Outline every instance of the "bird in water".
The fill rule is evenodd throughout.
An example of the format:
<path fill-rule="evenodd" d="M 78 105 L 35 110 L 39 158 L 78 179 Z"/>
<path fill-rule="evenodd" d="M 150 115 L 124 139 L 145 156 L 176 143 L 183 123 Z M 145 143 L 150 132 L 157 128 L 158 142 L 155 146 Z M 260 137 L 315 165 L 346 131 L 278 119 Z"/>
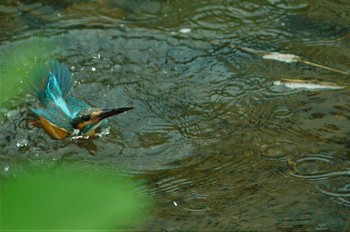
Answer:
<path fill-rule="evenodd" d="M 68 69 L 65 65 L 55 61 L 51 61 L 47 64 L 41 64 L 32 70 L 29 74 L 29 79 L 25 82 L 28 92 L 35 96 L 38 100 L 35 108 L 30 109 L 39 117 L 40 121 L 47 133 L 57 139 L 62 139 L 73 136 L 95 136 L 96 130 L 105 120 L 107 118 L 124 112 L 133 109 L 133 107 L 107 108 L 97 108 L 89 105 L 68 95 L 73 83 L 71 75 Z"/>

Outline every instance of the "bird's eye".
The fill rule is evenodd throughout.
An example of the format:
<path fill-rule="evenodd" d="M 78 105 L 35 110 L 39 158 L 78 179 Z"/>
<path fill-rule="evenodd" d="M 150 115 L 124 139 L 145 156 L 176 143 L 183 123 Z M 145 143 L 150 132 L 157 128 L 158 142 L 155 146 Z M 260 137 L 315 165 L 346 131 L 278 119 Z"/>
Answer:
<path fill-rule="evenodd" d="M 89 121 L 90 119 L 90 115 L 86 115 L 82 116 L 83 121 Z"/>

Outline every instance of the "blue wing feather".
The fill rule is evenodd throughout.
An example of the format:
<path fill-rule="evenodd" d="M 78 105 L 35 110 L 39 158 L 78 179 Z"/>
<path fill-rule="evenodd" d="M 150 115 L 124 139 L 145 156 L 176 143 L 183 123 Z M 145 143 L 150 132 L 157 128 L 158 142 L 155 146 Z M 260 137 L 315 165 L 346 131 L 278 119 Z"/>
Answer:
<path fill-rule="evenodd" d="M 63 64 L 61 64 L 56 61 L 57 62 L 50 61 L 50 69 L 52 73 L 58 80 L 64 96 L 66 96 L 70 90 L 72 86 L 72 79 L 69 71 L 67 67 Z"/>
<path fill-rule="evenodd" d="M 67 103 L 68 107 L 69 106 L 71 113 L 75 116 L 81 111 L 90 107 L 89 105 L 81 101 L 75 99 L 69 96 L 66 97 Z"/>
<path fill-rule="evenodd" d="M 54 77 L 57 81 L 60 89 L 61 89 L 63 97 L 67 96 L 67 95 L 71 88 L 73 83 L 70 73 L 68 69 L 65 65 L 60 63 L 56 61 L 51 61 L 46 65 L 41 63 L 30 72 L 28 81 L 25 82 L 27 90 L 32 94 L 38 98 L 41 104 L 44 104 L 47 97 L 47 93 L 46 88 L 49 81 L 50 77 Z"/>
<path fill-rule="evenodd" d="M 45 93 L 46 97 L 42 105 L 46 107 L 47 108 L 52 107 L 51 103 L 53 102 L 56 107 L 66 115 L 70 118 L 73 118 L 74 115 L 72 113 L 67 104 L 67 103 L 64 98 L 63 92 L 57 79 L 51 73 L 47 84 Z"/>

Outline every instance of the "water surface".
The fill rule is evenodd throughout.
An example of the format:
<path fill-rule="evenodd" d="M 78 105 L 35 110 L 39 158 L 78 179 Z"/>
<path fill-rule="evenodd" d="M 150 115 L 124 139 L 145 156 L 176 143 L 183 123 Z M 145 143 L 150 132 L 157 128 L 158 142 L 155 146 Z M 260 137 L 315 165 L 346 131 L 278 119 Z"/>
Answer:
<path fill-rule="evenodd" d="M 261 1 L 146 1 L 32 1 L 22 2 L 7 1 L 0 4 L 0 50 L 3 57 L 13 48 L 34 40 L 54 44 L 53 57 L 65 63 L 74 75 L 75 83 L 72 95 L 92 105 L 103 107 L 133 105 L 136 109 L 109 120 L 110 132 L 98 139 L 77 141 L 60 141 L 52 139 L 40 127 L 34 126 L 38 119 L 29 109 L 35 101 L 20 90 L 18 96 L 10 98 L 1 110 L 0 171 L 2 178 L 10 178 L 27 172 L 29 168 L 54 168 L 66 163 L 74 163 L 83 170 L 103 165 L 109 174 L 123 168 L 131 177 L 147 182 L 148 190 L 143 190 L 157 201 L 156 206 L 144 225 L 136 229 L 173 231 L 182 230 L 304 230 L 349 230 L 350 183 L 349 142 L 350 95 L 348 89 L 350 76 L 299 63 L 290 64 L 266 59 L 239 48 L 295 54 L 306 60 L 348 72 L 350 61 L 350 4 L 346 1 L 277 0 Z M 284 78 L 329 81 L 342 85 L 345 89 L 330 91 L 315 91 L 295 90 L 274 86 L 273 82 Z M 2 58 L 0 66 L 6 65 Z"/>

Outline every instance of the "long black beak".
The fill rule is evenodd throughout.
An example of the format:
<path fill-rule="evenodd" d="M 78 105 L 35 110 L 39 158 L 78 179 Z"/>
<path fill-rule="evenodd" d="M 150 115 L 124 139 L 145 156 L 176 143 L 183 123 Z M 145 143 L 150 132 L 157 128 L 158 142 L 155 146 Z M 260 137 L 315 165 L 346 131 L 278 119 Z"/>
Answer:
<path fill-rule="evenodd" d="M 134 108 L 135 107 L 119 107 L 121 108 L 107 109 L 102 109 L 102 111 L 98 117 L 97 117 L 99 121 L 100 121 L 109 117 L 125 112 L 130 110 Z"/>

